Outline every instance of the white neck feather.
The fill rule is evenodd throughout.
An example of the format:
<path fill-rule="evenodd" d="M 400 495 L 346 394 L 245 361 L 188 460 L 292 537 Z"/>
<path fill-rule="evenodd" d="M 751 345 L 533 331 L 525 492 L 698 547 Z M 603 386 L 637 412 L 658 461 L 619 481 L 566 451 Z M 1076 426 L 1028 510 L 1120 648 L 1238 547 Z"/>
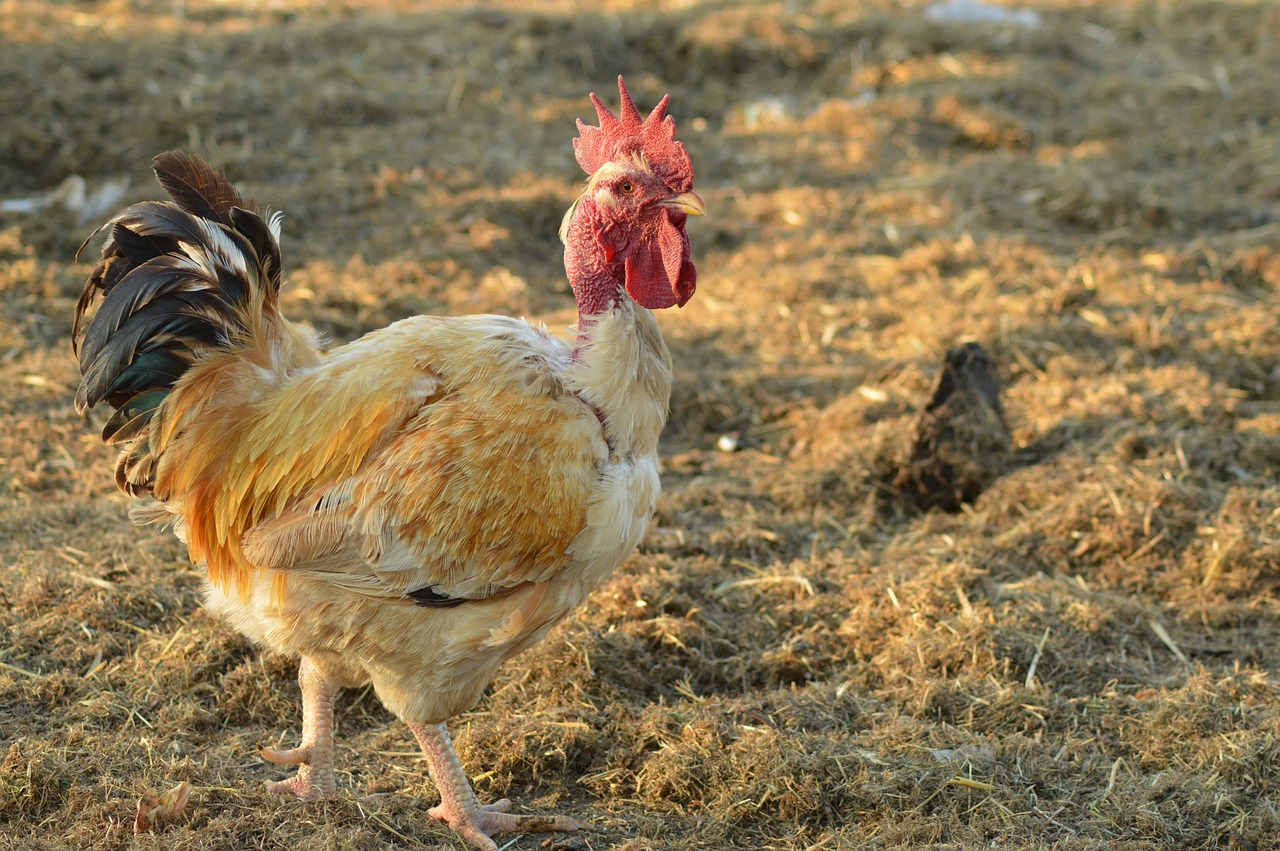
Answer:
<path fill-rule="evenodd" d="M 659 437 L 667 417 L 672 383 L 672 364 L 671 357 L 652 312 L 624 296 L 607 312 L 589 318 L 590 326 L 581 329 L 576 356 L 565 377 L 567 387 L 593 406 L 602 418 L 606 436 L 614 452 L 620 456 L 639 456 L 656 454 Z"/>

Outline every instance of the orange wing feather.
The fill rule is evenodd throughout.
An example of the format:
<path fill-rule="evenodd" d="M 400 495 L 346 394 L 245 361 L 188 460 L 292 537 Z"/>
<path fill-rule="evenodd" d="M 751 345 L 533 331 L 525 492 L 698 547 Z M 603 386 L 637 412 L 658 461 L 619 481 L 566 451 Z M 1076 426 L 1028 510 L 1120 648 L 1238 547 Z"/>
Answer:
<path fill-rule="evenodd" d="M 403 434 L 359 479 L 352 492 L 357 527 L 364 530 L 366 552 L 379 578 L 390 588 L 404 590 L 431 585 L 452 596 L 484 597 L 493 589 L 542 580 L 564 566 L 570 544 L 586 522 L 587 503 L 596 472 L 597 452 L 603 452 L 603 440 L 591 443 L 590 432 L 600 433 L 599 422 L 575 396 L 533 396 L 513 387 L 479 400 L 464 391 L 434 404 L 421 424 Z"/>
<path fill-rule="evenodd" d="M 563 564 L 568 546 L 585 522 L 586 504 L 598 457 L 605 451 L 598 420 L 581 401 L 559 389 L 543 357 L 559 344 L 509 320 L 481 317 L 458 320 L 420 317 L 385 328 L 331 354 L 319 365 L 265 386 L 236 371 L 260 369 L 247 360 L 202 363 L 176 388 L 164 411 L 166 445 L 156 495 L 176 502 L 185 521 L 191 556 L 206 565 L 212 584 L 246 594 L 258 570 L 301 571 L 343 587 L 381 596 L 398 596 L 421 586 L 439 586 L 452 596 L 482 596 L 493 589 L 541 580 Z"/>
<path fill-rule="evenodd" d="M 244 534 L 257 523 L 284 510 L 298 496 L 355 473 L 415 413 L 424 401 L 419 376 L 378 374 L 375 363 L 368 372 L 352 361 L 305 373 L 256 398 L 227 399 L 233 390 L 215 396 L 217 386 L 250 386 L 236 382 L 234 372 L 252 365 L 227 365 L 220 375 L 212 370 L 175 391 L 173 410 L 184 421 L 165 449 L 157 479 L 157 497 L 176 500 L 185 521 L 191 556 L 206 565 L 211 582 L 221 588 L 235 588 L 246 594 L 254 568 L 245 557 L 241 544 Z M 218 401 L 183 407 L 192 396 Z"/>

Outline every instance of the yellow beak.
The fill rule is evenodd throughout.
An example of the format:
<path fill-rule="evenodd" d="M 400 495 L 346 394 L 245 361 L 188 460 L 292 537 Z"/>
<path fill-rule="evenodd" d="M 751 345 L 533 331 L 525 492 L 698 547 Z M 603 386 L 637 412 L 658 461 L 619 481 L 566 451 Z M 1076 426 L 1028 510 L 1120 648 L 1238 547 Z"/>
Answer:
<path fill-rule="evenodd" d="M 705 204 L 699 195 L 694 190 L 673 197 L 662 202 L 663 205 L 670 207 L 691 216 L 704 216 L 708 213 Z"/>

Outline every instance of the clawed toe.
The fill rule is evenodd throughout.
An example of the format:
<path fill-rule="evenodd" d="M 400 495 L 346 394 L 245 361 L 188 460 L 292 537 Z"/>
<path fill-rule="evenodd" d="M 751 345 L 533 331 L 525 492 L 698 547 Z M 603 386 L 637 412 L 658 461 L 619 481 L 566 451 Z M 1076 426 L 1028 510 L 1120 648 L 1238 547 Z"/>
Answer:
<path fill-rule="evenodd" d="M 295 776 L 286 780 L 275 781 L 269 780 L 264 782 L 264 788 L 270 793 L 283 796 L 292 796 L 302 800 L 315 800 L 314 791 L 310 788 L 303 788 Z"/>
<path fill-rule="evenodd" d="M 473 814 L 467 814 L 442 804 L 431 809 L 429 816 L 446 823 L 461 833 L 467 834 L 473 829 L 487 837 L 508 833 L 523 833 L 565 831 L 578 831 L 584 826 L 570 817 L 558 815 L 526 814 L 522 815 L 510 814 L 511 801 L 504 799 L 493 804 L 483 805 Z"/>
<path fill-rule="evenodd" d="M 283 765 L 299 765 L 307 762 L 311 755 L 311 749 L 307 747 L 301 747 L 285 750 L 281 750 L 259 745 L 258 750 L 260 756 L 266 761 Z"/>
<path fill-rule="evenodd" d="M 297 774 L 285 780 L 275 781 L 266 781 L 264 785 L 267 791 L 278 794 L 292 795 L 305 801 L 326 800 L 336 797 L 336 781 L 332 774 L 325 776 L 316 776 L 320 773 L 309 770 L 310 766 L 304 764 Z"/>
<path fill-rule="evenodd" d="M 441 723 L 433 726 L 411 724 L 410 728 L 422 747 L 432 775 L 441 793 L 441 803 L 429 811 L 430 816 L 447 824 L 477 851 L 498 851 L 492 837 L 497 834 L 579 830 L 584 827 L 574 819 L 559 815 L 516 815 L 509 812 L 512 806 L 509 800 L 503 799 L 489 805 L 480 805 L 460 763 L 445 725 Z"/>
<path fill-rule="evenodd" d="M 337 792 L 333 748 L 333 704 L 336 691 L 333 685 L 326 681 L 309 658 L 303 657 L 299 667 L 299 681 L 303 703 L 303 732 L 301 744 L 296 748 L 280 749 L 259 745 L 258 750 L 262 759 L 275 764 L 300 766 L 295 776 L 285 780 L 265 782 L 265 788 L 272 793 L 292 795 L 302 800 L 324 800 L 336 797 Z"/>
<path fill-rule="evenodd" d="M 569 832 L 582 829 L 583 825 L 571 818 L 560 815 L 514 815 L 506 811 L 511 807 L 508 801 L 497 805 L 482 806 L 473 814 L 460 813 L 444 805 L 437 806 L 428 812 L 432 817 L 447 824 L 476 849 L 492 849 L 497 847 L 492 838 L 501 834 L 561 831 Z"/>

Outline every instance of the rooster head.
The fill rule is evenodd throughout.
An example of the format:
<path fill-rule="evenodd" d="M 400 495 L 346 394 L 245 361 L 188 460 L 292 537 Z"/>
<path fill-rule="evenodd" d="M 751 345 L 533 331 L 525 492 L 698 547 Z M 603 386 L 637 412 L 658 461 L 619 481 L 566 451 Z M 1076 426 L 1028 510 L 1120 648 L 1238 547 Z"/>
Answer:
<path fill-rule="evenodd" d="M 574 240 L 592 239 L 597 254 L 609 268 L 622 276 L 627 294 L 640 305 L 652 309 L 685 305 L 695 292 L 696 276 L 685 226 L 688 216 L 707 213 L 702 199 L 693 190 L 693 168 L 683 144 L 675 139 L 675 120 L 666 114 L 670 95 L 664 97 L 647 117 L 642 119 L 623 81 L 619 76 L 620 116 L 615 116 L 594 94 L 590 96 L 598 117 L 599 127 L 577 122 L 579 137 L 573 140 L 576 159 L 589 176 L 585 191 L 566 215 L 560 234 L 567 247 Z"/>

